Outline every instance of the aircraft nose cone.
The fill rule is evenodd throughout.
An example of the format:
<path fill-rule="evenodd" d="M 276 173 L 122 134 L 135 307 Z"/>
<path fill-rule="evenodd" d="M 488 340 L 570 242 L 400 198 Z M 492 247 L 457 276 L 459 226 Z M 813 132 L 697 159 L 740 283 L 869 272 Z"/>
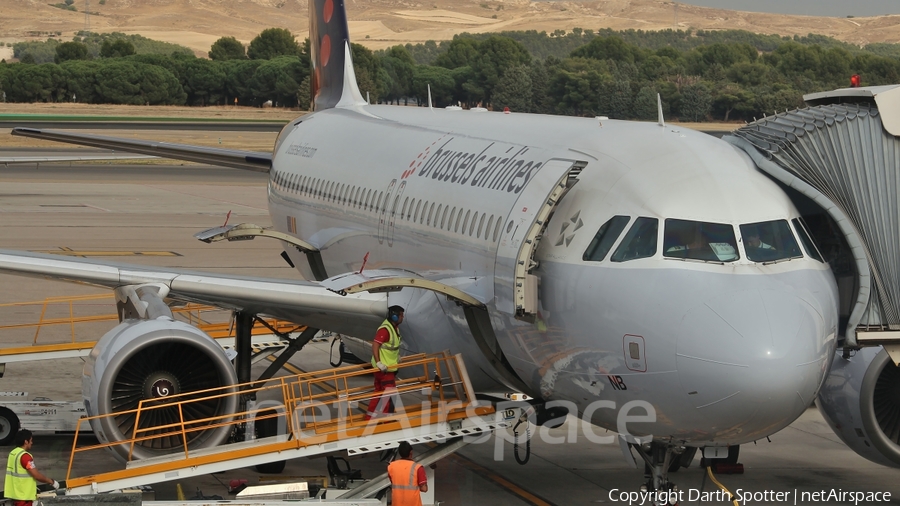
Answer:
<path fill-rule="evenodd" d="M 698 431 L 705 432 L 711 439 L 738 438 L 748 440 L 770 434 L 793 421 L 810 405 L 827 368 L 829 332 L 816 301 L 809 301 L 798 295 L 784 290 L 749 289 L 720 295 L 705 301 L 687 312 L 678 331 L 677 354 L 677 369 L 682 386 L 689 401 L 696 409 Z M 715 425 L 703 425 L 714 419 Z"/>

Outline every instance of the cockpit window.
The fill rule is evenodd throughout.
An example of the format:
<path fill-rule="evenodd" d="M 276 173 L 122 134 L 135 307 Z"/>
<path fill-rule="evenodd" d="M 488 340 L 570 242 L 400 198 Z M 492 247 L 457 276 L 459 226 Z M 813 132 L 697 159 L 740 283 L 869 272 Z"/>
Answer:
<path fill-rule="evenodd" d="M 673 219 L 667 219 L 665 223 L 665 231 L 663 251 L 664 256 L 670 258 L 687 259 L 711 262 L 731 262 L 739 259 L 738 249 L 733 226 L 729 224 L 722 224 Z"/>
<path fill-rule="evenodd" d="M 740 225 L 742 239 L 748 258 L 755 262 L 769 262 L 802 257 L 799 246 L 786 220 L 777 220 L 766 222 Z"/>
<path fill-rule="evenodd" d="M 584 253 L 583 260 L 599 262 L 603 260 L 616 240 L 629 222 L 630 217 L 626 216 L 615 216 L 602 225 Z"/>
<path fill-rule="evenodd" d="M 658 220 L 654 218 L 641 217 L 636 219 L 634 223 L 611 258 L 612 262 L 623 262 L 636 259 L 651 257 L 656 253 L 658 240 Z"/>
<path fill-rule="evenodd" d="M 811 238 L 802 220 L 796 218 L 792 220 L 793 225 L 808 256 L 820 262 L 825 263 L 820 253 Z"/>

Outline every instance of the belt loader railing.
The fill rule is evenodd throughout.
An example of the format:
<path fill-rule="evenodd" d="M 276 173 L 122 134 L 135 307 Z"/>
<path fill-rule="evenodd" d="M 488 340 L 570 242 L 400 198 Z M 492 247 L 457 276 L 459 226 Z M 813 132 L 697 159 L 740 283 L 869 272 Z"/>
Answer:
<path fill-rule="evenodd" d="M 83 422 L 108 417 L 134 414 L 136 428 L 127 440 L 79 446 L 76 432 L 66 478 L 69 493 L 87 493 L 170 480 L 274 461 L 345 450 L 352 454 L 376 451 L 393 446 L 402 439 L 418 443 L 478 434 L 507 426 L 509 421 L 499 418 L 492 406 L 477 404 L 461 356 L 443 354 L 406 356 L 401 362 L 396 388 L 384 392 L 394 400 L 396 412 L 370 421 L 365 418 L 364 407 L 374 395 L 369 375 L 374 371 L 366 364 L 275 378 L 264 383 L 255 382 L 141 401 L 135 410 L 87 418 Z M 179 452 L 161 457 L 128 462 L 124 470 L 84 476 L 77 476 L 76 456 L 124 444 L 130 454 L 135 445 L 151 446 L 162 438 L 179 438 L 182 444 Z M 276 417 L 285 420 L 285 432 L 276 436 L 197 450 L 191 449 L 189 443 L 197 434 L 222 426 L 236 426 Z M 183 414 L 194 404 L 235 396 L 262 398 L 274 395 L 284 400 L 281 409 L 273 410 L 271 406 L 220 416 L 186 420 Z"/>

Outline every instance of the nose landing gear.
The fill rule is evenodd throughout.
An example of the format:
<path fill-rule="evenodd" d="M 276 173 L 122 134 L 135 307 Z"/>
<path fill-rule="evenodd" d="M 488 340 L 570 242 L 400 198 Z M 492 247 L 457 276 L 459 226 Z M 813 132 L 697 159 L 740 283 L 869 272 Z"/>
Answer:
<path fill-rule="evenodd" d="M 668 480 L 668 473 L 676 471 L 680 464 L 685 448 L 660 442 L 652 442 L 648 444 L 630 444 L 638 453 L 645 462 L 645 483 L 641 488 L 641 492 L 648 492 L 652 494 L 652 503 L 656 506 L 677 506 L 680 493 L 677 486 Z"/>

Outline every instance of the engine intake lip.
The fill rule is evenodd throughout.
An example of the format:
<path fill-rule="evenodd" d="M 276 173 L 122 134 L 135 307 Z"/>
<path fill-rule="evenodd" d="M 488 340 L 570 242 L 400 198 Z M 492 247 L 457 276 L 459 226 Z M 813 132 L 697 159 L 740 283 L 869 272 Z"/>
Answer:
<path fill-rule="evenodd" d="M 900 441 L 893 440 L 886 434 L 886 430 L 894 430 L 881 425 L 887 422 L 884 418 L 884 410 L 894 403 L 894 409 L 900 409 L 896 396 L 897 386 L 889 391 L 884 388 L 884 382 L 891 377 L 895 378 L 900 377 L 900 372 L 883 348 L 874 358 L 868 368 L 863 379 L 861 388 L 860 405 L 862 422 L 871 443 L 883 456 L 900 466 Z M 878 379 L 882 380 L 880 385 Z"/>
<path fill-rule="evenodd" d="M 136 408 L 142 398 L 146 407 L 157 403 L 146 401 L 154 399 L 165 403 L 167 388 L 170 395 L 209 388 L 235 385 L 237 380 L 234 368 L 218 343 L 197 328 L 182 322 L 165 319 L 140 321 L 126 321 L 107 333 L 98 343 L 85 365 L 85 405 L 89 416 L 103 415 Z M 176 406 L 156 410 L 150 409 L 137 420 L 132 416 L 104 417 L 90 421 L 100 440 L 112 442 L 130 439 L 136 421 L 142 428 L 178 422 L 179 411 Z M 171 437 L 145 441 L 141 443 L 116 445 L 111 447 L 116 457 L 122 460 L 135 459 L 144 459 L 184 450 L 180 433 Z M 184 409 L 185 420 L 218 416 L 217 423 L 224 424 L 231 420 L 230 416 L 237 411 L 237 396 L 228 396 L 198 404 L 194 412 Z M 229 424 L 187 434 L 189 450 L 215 446 L 224 443 L 231 431 Z M 145 436 L 173 429 L 141 433 Z M 178 399 L 186 400 L 190 395 Z"/>

